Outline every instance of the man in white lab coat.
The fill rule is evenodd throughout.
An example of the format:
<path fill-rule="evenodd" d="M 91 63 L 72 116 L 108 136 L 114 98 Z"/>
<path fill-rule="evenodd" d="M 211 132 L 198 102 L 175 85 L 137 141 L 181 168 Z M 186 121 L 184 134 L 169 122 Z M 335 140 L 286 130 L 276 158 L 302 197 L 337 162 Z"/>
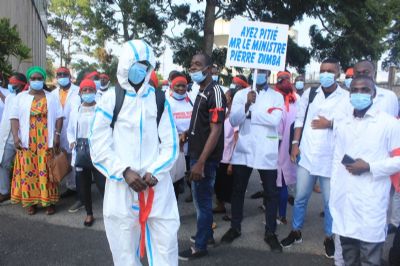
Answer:
<path fill-rule="evenodd" d="M 377 94 L 374 82 L 370 77 L 357 74 L 351 84 L 350 89 L 350 101 L 354 108 L 345 119 L 334 124 L 335 146 L 332 171 L 330 200 L 329 204 L 333 220 L 333 233 L 340 235 L 343 256 L 345 265 L 381 265 L 382 250 L 386 236 L 386 218 L 390 195 L 390 176 L 400 171 L 400 123 L 392 116 L 381 110 L 373 99 Z"/>
<path fill-rule="evenodd" d="M 67 138 L 67 131 L 68 123 L 71 111 L 76 107 L 80 105 L 79 87 L 73 84 L 72 85 L 70 70 L 64 67 L 61 67 L 56 70 L 56 75 L 58 86 L 55 90 L 52 91 L 52 94 L 56 96 L 63 108 L 63 118 L 64 116 L 63 125 L 60 141 L 61 141 L 61 148 L 67 151 L 69 161 L 71 161 L 72 156 L 71 154 L 72 152 L 69 145 Z M 80 190 L 76 188 L 77 184 L 75 177 L 75 172 L 71 171 L 65 178 L 66 181 L 67 191 L 61 194 L 61 198 L 67 197 L 75 194 L 75 193 Z M 77 197 L 77 201 L 69 208 L 69 212 L 75 212 L 84 207 L 79 197 Z"/>
<path fill-rule="evenodd" d="M 278 144 L 279 145 L 278 127 L 280 123 L 284 106 L 284 100 L 281 94 L 268 86 L 268 77 L 269 71 L 265 70 L 260 70 L 256 78 L 257 90 L 253 91 L 250 87 L 237 92 L 233 100 L 230 117 L 230 121 L 233 127 L 239 127 L 239 137 L 232 156 L 231 163 L 233 166 L 233 186 L 231 203 L 232 205 L 232 214 L 231 227 L 224 235 L 221 240 L 224 243 L 231 243 L 241 235 L 241 224 L 243 216 L 243 208 L 246 189 L 253 169 L 258 169 L 264 190 L 264 202 L 266 206 L 265 216 L 266 222 L 264 240 L 270 247 L 272 252 L 282 252 L 282 248 L 275 233 L 276 229 L 276 222 L 279 199 L 279 191 L 276 184 L 277 174 Z"/>
<path fill-rule="evenodd" d="M 116 119 L 113 130 L 110 126 L 113 120 L 117 99 L 117 89 L 107 91 L 98 104 L 90 138 L 91 156 L 94 166 L 107 178 L 103 206 L 104 222 L 107 236 L 113 256 L 114 264 L 118 266 L 135 265 L 141 265 L 140 259 L 144 254 L 146 249 L 149 265 L 178 265 L 178 251 L 177 232 L 180 224 L 179 215 L 172 182 L 169 172 L 178 156 L 179 148 L 178 135 L 169 102 L 165 100 L 164 110 L 158 125 L 157 120 L 158 109 L 156 102 L 155 89 L 148 84 L 151 72 L 155 65 L 155 58 L 152 48 L 142 40 L 133 40 L 123 44 L 117 71 L 118 82 L 125 94 L 121 109 Z"/>
<path fill-rule="evenodd" d="M 324 204 L 324 224 L 325 238 L 324 242 L 325 254 L 328 258 L 333 258 L 334 254 L 334 242 L 332 236 L 332 218 L 329 211 L 330 182 L 333 152 L 333 136 L 332 131 L 335 121 L 338 121 L 346 115 L 346 110 L 350 110 L 349 97 L 349 93 L 338 85 L 337 80 L 340 75 L 340 68 L 339 63 L 336 59 L 328 58 L 321 63 L 320 70 L 320 80 L 321 86 L 313 92 L 315 97 L 309 105 L 311 89 L 306 90 L 299 102 L 299 107 L 295 123 L 295 131 L 292 145 L 291 160 L 294 162 L 298 161 L 296 192 L 292 222 L 292 230 L 289 236 L 281 241 L 282 246 L 289 247 L 293 244 L 301 243 L 302 239 L 301 230 L 303 226 L 309 199 L 312 193 L 315 182 L 318 178 L 321 187 Z M 300 139 L 301 143 L 299 148 Z"/>

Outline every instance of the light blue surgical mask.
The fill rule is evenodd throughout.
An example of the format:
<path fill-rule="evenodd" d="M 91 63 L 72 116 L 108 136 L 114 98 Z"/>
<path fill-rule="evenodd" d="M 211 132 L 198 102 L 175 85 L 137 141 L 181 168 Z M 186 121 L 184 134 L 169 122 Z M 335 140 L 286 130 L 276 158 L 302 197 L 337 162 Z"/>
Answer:
<path fill-rule="evenodd" d="M 295 84 L 295 88 L 298 90 L 303 90 L 304 88 L 304 81 L 296 81 Z"/>
<path fill-rule="evenodd" d="M 213 81 L 218 82 L 218 77 L 219 79 L 218 75 L 212 75 L 212 77 Z"/>
<path fill-rule="evenodd" d="M 180 95 L 182 94 L 176 93 L 175 90 L 172 94 L 172 97 L 176 99 L 177 100 L 182 100 L 186 98 L 186 94 Z"/>
<path fill-rule="evenodd" d="M 34 80 L 36 81 L 30 81 L 30 88 L 34 90 L 38 91 L 42 90 L 44 85 L 44 81 L 38 80 Z"/>
<path fill-rule="evenodd" d="M 147 74 L 147 69 L 148 67 L 144 64 L 137 62 L 131 66 L 131 67 L 128 73 L 128 79 L 135 85 L 140 84 L 145 78 Z"/>
<path fill-rule="evenodd" d="M 69 85 L 70 83 L 70 78 L 68 77 L 64 77 L 62 78 L 58 78 L 58 80 L 57 80 L 59 85 L 62 87 L 65 87 Z"/>
<path fill-rule="evenodd" d="M 199 71 L 191 73 L 190 74 L 192 80 L 198 84 L 199 84 L 205 80 L 206 76 L 207 75 L 204 75 L 202 70 Z"/>
<path fill-rule="evenodd" d="M 94 82 L 96 86 L 96 90 L 99 90 L 101 86 L 101 81 L 99 80 L 94 80 Z"/>
<path fill-rule="evenodd" d="M 94 93 L 84 93 L 86 94 L 82 94 L 81 97 L 82 101 L 86 103 L 93 103 L 95 100 L 96 94 Z"/>
<path fill-rule="evenodd" d="M 361 111 L 359 110 L 363 110 L 368 107 L 372 104 L 372 98 L 370 94 L 362 93 L 351 93 L 350 96 L 350 101 L 354 108 L 355 109 Z"/>
<path fill-rule="evenodd" d="M 331 86 L 335 83 L 335 74 L 327 72 L 323 72 L 322 74 L 321 72 L 319 76 L 321 85 L 323 88 L 327 88 Z"/>
<path fill-rule="evenodd" d="M 262 85 L 266 83 L 267 81 L 267 74 L 265 73 L 258 73 L 256 79 L 256 84 L 258 85 Z"/>
<path fill-rule="evenodd" d="M 344 81 L 345 86 L 348 88 L 350 88 L 350 85 L 353 79 L 351 78 L 346 78 Z"/>
<path fill-rule="evenodd" d="M 12 94 L 14 94 L 16 91 L 12 85 L 10 84 L 8 84 L 8 91 Z"/>

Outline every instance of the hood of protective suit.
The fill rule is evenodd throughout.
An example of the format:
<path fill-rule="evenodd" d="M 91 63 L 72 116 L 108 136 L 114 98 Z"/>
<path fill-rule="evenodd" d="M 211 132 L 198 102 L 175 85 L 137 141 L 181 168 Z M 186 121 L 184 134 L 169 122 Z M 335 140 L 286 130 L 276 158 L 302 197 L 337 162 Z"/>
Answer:
<path fill-rule="evenodd" d="M 145 61 L 149 62 L 150 66 L 148 70 L 146 75 L 145 80 L 142 86 L 139 90 L 139 92 L 143 90 L 143 87 L 146 87 L 150 78 L 152 70 L 154 69 L 156 63 L 155 56 L 153 50 L 145 41 L 141 40 L 132 40 L 123 44 L 121 52 L 119 57 L 119 61 L 117 71 L 117 78 L 119 83 L 123 89 L 130 91 L 134 91 L 134 88 L 130 84 L 128 80 L 128 73 L 132 65 L 136 62 L 141 61 Z"/>

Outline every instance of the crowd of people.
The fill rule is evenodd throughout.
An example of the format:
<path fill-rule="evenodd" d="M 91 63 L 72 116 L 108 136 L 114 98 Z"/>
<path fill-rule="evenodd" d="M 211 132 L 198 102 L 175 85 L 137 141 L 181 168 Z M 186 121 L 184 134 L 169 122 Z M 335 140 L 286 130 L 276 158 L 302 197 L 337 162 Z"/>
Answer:
<path fill-rule="evenodd" d="M 0 202 L 21 203 L 29 215 L 34 215 L 39 207 L 45 208 L 47 215 L 55 214 L 58 199 L 74 196 L 76 200 L 68 212 L 74 212 L 85 207 L 87 215 L 83 224 L 91 227 L 95 221 L 92 208 L 91 189 L 93 180 L 103 198 L 104 225 L 115 265 L 141 265 L 140 259 L 146 254 L 150 265 L 177 265 L 179 260 L 194 260 L 208 255 L 208 248 L 216 242 L 213 235 L 213 213 L 224 213 L 223 219 L 230 222 L 230 227 L 220 241 L 224 244 L 230 244 L 241 236 L 245 194 L 252 171 L 257 170 L 260 177 L 265 218 L 264 240 L 272 252 L 281 253 L 283 249 L 302 242 L 302 233 L 309 199 L 317 182 L 323 195 L 324 237 L 320 241 L 326 256 L 334 259 L 334 265 L 381 265 L 382 252 L 388 231 L 399 233 L 400 211 L 400 124 L 397 119 L 399 108 L 397 97 L 392 91 L 377 86 L 375 80 L 376 70 L 373 62 L 362 60 L 346 71 L 344 83 L 340 83 L 341 68 L 337 59 L 327 58 L 320 65 L 320 85 L 306 89 L 304 75 L 298 75 L 295 79 L 289 71 L 278 72 L 276 85 L 270 86 L 268 82 L 271 71 L 259 69 L 248 77 L 241 74 L 234 76 L 229 87 L 221 86 L 217 68 L 206 53 L 198 53 L 192 57 L 188 75 L 172 70 L 167 81 L 160 83 L 155 72 L 156 60 L 152 48 L 143 40 L 132 40 L 122 46 L 114 87 L 110 87 L 110 76 L 96 72 L 86 73 L 79 85 L 73 84 L 70 69 L 63 67 L 56 70 L 57 88 L 51 91 L 46 86 L 46 71 L 37 65 L 29 68 L 26 74 L 14 73 L 8 80 L 7 89 L 0 88 Z M 191 192 L 187 201 L 193 201 L 197 215 L 196 234 L 191 237 L 192 247 L 178 252 L 178 233 L 180 222 L 177 200 L 187 186 Z M 74 168 L 64 177 L 65 191 L 60 194 L 60 183 L 50 176 L 49 162 L 60 152 L 65 152 L 68 162 Z M 289 222 L 293 228 L 288 236 L 279 241 L 276 234 L 277 224 Z M 390 263 L 399 266 L 399 234 L 390 252 Z M 287 217 L 287 203 L 293 204 L 293 217 Z M 213 209 L 214 193 L 216 201 Z"/>

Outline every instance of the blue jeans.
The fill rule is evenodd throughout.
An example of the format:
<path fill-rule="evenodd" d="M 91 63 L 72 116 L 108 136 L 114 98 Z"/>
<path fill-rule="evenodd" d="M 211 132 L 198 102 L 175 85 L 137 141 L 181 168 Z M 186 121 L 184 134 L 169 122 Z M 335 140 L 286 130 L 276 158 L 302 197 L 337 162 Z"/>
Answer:
<path fill-rule="evenodd" d="M 204 169 L 204 178 L 198 181 L 192 181 L 191 185 L 192 189 L 193 201 L 196 209 L 197 215 L 197 232 L 195 238 L 195 248 L 199 250 L 207 250 L 207 240 L 213 237 L 212 222 L 213 224 L 212 202 L 216 172 L 218 162 L 206 162 Z M 191 167 L 198 161 L 191 159 Z"/>
<path fill-rule="evenodd" d="M 6 144 L 4 148 L 4 151 L 2 159 L 0 163 L 0 194 L 5 195 L 10 193 L 10 177 L 11 165 L 14 160 L 16 152 L 15 149 L 14 145 L 7 143 Z"/>
<path fill-rule="evenodd" d="M 298 165 L 297 173 L 296 194 L 294 204 L 293 219 L 292 224 L 293 230 L 301 230 L 303 226 L 307 208 L 308 201 L 312 193 L 314 185 L 317 179 L 319 179 L 322 194 L 324 202 L 324 229 L 326 236 L 331 237 L 332 235 L 332 218 L 329 209 L 330 183 L 330 178 L 326 177 L 310 175 L 310 172 L 304 168 Z"/>

